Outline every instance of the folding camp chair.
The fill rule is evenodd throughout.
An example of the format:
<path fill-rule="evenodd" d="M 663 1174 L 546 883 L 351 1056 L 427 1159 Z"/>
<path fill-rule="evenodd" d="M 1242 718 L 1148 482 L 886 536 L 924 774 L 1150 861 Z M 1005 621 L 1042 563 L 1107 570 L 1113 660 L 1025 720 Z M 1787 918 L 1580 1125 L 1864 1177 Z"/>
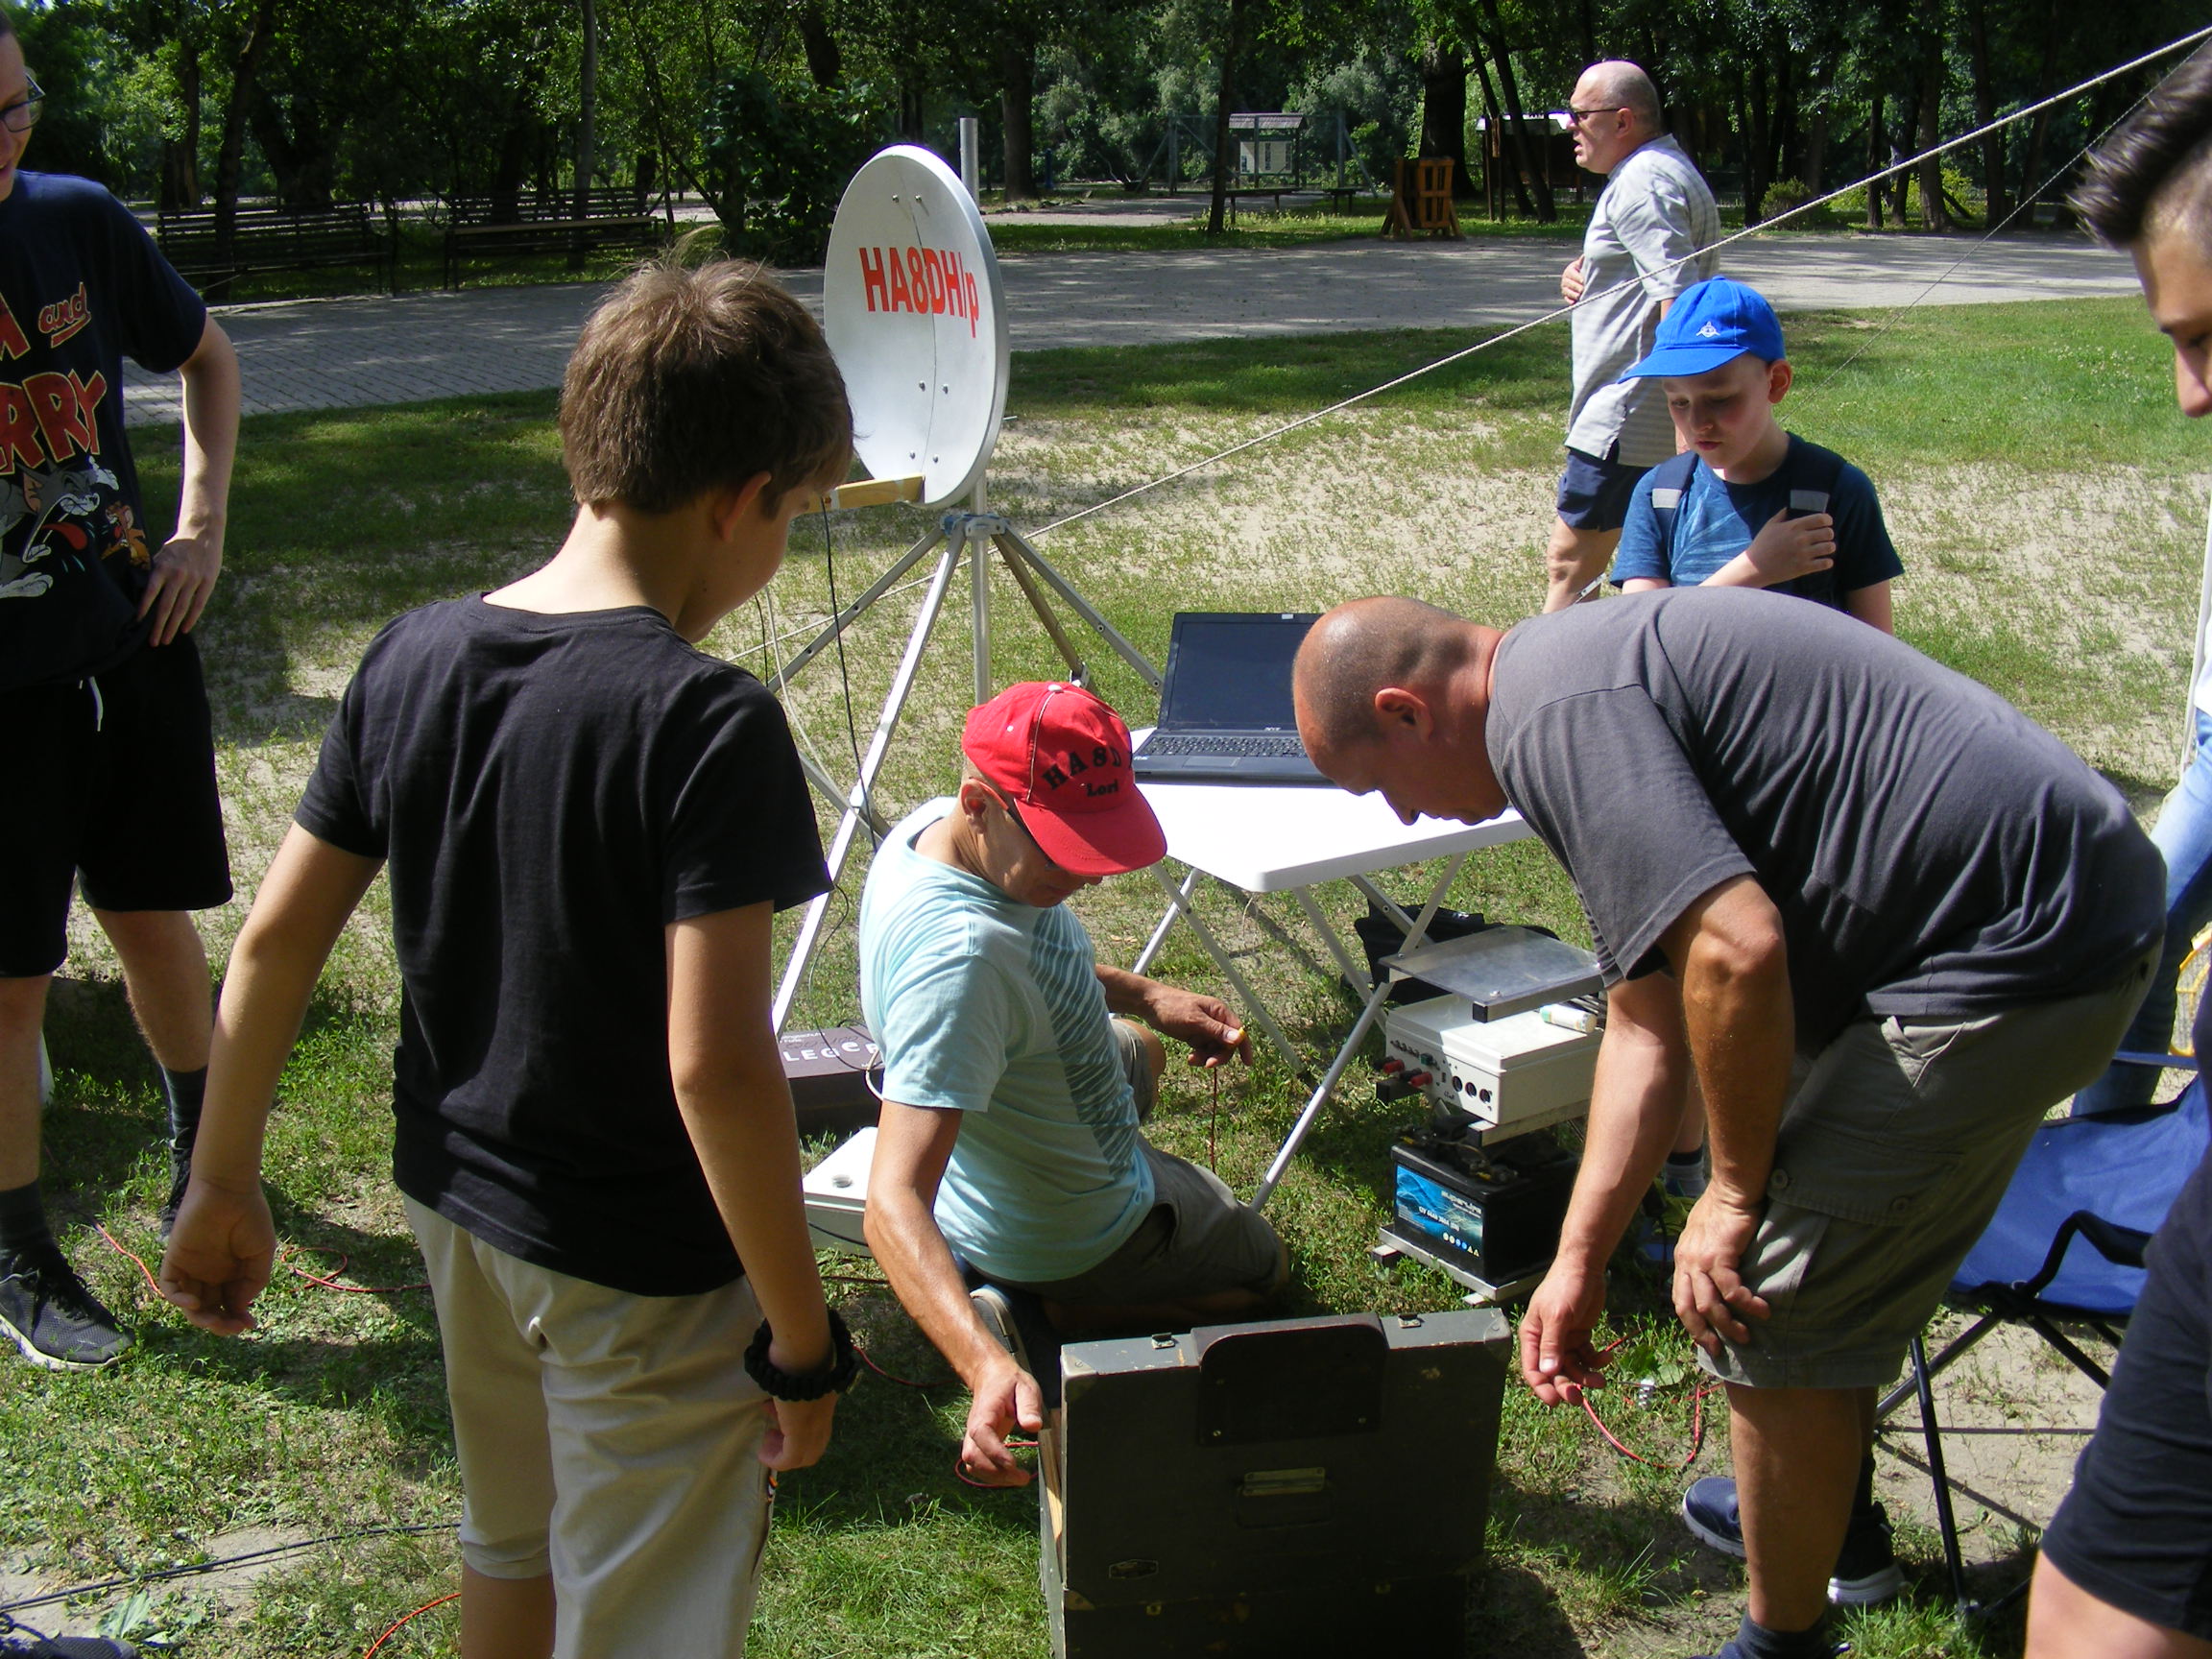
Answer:
<path fill-rule="evenodd" d="M 2026 1590 L 2026 1580 L 1991 1602 L 1978 1604 L 1968 1598 L 1931 1382 L 1991 1332 L 2007 1323 L 2025 1324 L 2102 1388 L 2109 1376 L 2061 1327 L 2084 1324 L 2116 1346 L 2144 1283 L 2143 1251 L 2209 1144 L 2204 1083 L 2199 1078 L 2172 1102 L 2132 1111 L 2053 1121 L 2038 1130 L 1989 1226 L 1956 1274 L 1945 1300 L 1978 1317 L 1931 1361 L 1918 1335 L 1911 1340 L 1910 1375 L 1877 1407 L 1878 1421 L 1887 1418 L 1907 1397 L 1917 1400 L 1945 1559 L 1960 1613 L 1981 1618 L 2001 1610 Z M 2122 1059 L 2179 1068 L 2196 1066 L 2188 1057 L 2127 1054 Z"/>

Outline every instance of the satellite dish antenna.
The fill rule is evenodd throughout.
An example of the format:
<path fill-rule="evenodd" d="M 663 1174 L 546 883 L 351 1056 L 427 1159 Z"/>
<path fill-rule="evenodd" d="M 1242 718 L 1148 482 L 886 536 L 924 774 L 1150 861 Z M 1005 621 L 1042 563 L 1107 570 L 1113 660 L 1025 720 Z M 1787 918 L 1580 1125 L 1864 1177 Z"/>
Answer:
<path fill-rule="evenodd" d="M 1002 421 L 1009 376 L 1008 329 L 998 267 L 983 220 L 962 180 L 934 154 L 917 147 L 898 146 L 880 152 L 858 170 L 840 203 L 830 241 L 823 286 L 824 329 L 845 377 L 855 423 L 855 445 L 863 465 L 875 478 L 922 477 L 920 500 L 935 505 L 967 493 L 983 476 Z"/>
<path fill-rule="evenodd" d="M 890 828 L 872 805 L 873 789 L 962 557 L 970 565 L 974 703 L 993 695 L 990 640 L 990 553 L 996 551 L 1079 685 L 1089 678 L 1083 660 L 1041 589 L 1048 588 L 1155 689 L 1162 674 L 1003 517 L 987 511 L 985 475 L 1003 416 L 1010 368 L 1007 323 L 997 259 L 974 195 L 973 133 L 963 121 L 963 179 L 926 149 L 902 145 L 879 152 L 857 171 L 839 204 L 828 250 L 823 286 L 824 331 L 845 379 L 855 425 L 855 448 L 871 477 L 830 491 L 824 507 L 862 507 L 903 501 L 939 505 L 966 495 L 968 509 L 950 511 L 767 681 L 776 692 L 933 552 L 936 565 L 854 783 L 848 790 L 809 756 L 802 760 L 814 786 L 842 809 L 827 858 L 833 883 L 840 879 L 860 827 Z M 807 907 L 772 1009 L 781 1031 L 820 940 L 828 895 Z"/>

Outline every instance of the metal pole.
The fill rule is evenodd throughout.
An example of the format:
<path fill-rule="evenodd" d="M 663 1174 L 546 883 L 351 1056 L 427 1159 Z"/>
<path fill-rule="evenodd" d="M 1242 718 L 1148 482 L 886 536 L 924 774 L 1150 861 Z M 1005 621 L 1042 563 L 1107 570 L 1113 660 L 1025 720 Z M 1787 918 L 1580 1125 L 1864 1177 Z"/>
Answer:
<path fill-rule="evenodd" d="M 1076 611 L 1080 617 L 1154 689 L 1160 689 L 1163 677 L 1160 671 L 1109 623 L 1106 618 L 1049 565 L 1019 532 L 1010 527 L 994 538 L 1003 554 L 1015 549 L 1061 598 Z"/>
<path fill-rule="evenodd" d="M 958 119 L 959 169 L 962 182 L 972 199 L 979 204 L 978 180 L 979 177 L 979 117 L 963 116 Z"/>

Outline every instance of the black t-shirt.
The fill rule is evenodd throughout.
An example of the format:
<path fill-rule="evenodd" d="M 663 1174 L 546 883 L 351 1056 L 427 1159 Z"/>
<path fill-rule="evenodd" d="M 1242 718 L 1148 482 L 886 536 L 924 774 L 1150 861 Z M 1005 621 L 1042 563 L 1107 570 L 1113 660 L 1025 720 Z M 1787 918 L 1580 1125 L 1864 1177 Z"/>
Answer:
<path fill-rule="evenodd" d="M 137 648 L 151 624 L 135 617 L 158 539 L 147 531 L 123 417 L 122 359 L 126 353 L 152 372 L 174 371 L 196 350 L 206 324 L 204 304 L 172 269 L 133 216 L 103 187 L 81 179 L 19 172 L 0 207 L 0 691 L 78 679 L 104 671 Z"/>
<path fill-rule="evenodd" d="M 1657 940 L 1696 898 L 1736 875 L 1753 874 L 1783 915 L 1800 1048 L 1813 1052 L 1863 1015 L 1960 1017 L 2108 987 L 2159 937 L 2165 904 L 2163 863 L 2116 791 L 2059 742 L 1993 692 L 1868 626 L 1827 608 L 1755 589 L 1690 588 L 1612 599 L 1520 623 L 1499 647 L 1487 730 L 1488 749 L 1508 797 L 1569 870 L 1589 917 L 1608 981 L 1657 969 Z"/>
<path fill-rule="evenodd" d="M 403 1005 L 395 1069 L 396 1178 L 404 1192 L 499 1249 L 572 1276 L 637 1294 L 692 1294 L 731 1282 L 741 1270 L 677 1110 L 667 1060 L 664 930 L 669 923 L 764 902 L 787 908 L 829 888 L 810 800 L 781 707 L 752 675 L 687 646 L 660 613 L 643 608 L 550 616 L 469 599 L 429 606 L 397 618 L 373 640 L 330 726 L 296 820 L 311 833 L 348 852 L 387 860 Z"/>

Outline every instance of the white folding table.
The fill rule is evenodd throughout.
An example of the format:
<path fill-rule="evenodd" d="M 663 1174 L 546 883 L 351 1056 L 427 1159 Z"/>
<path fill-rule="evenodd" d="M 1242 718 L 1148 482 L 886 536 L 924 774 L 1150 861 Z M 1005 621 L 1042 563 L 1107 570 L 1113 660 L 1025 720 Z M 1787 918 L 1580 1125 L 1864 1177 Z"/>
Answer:
<path fill-rule="evenodd" d="M 1326 920 L 1310 890 L 1317 882 L 1347 878 L 1407 929 L 1406 950 L 1421 944 L 1436 908 L 1472 852 L 1527 837 L 1531 832 L 1514 810 L 1474 826 L 1423 817 L 1408 827 L 1376 795 L 1360 797 L 1331 787 L 1146 782 L 1139 784 L 1166 831 L 1168 857 L 1189 867 L 1180 884 L 1156 864 L 1151 871 L 1170 903 L 1135 965 L 1144 973 L 1178 915 L 1186 920 L 1293 1072 L 1302 1068 L 1296 1046 L 1190 901 L 1203 876 L 1249 893 L 1287 892 L 1352 985 L 1369 984 L 1362 1011 L 1260 1183 L 1253 1203 L 1263 1206 L 1374 1023 L 1388 991 L 1389 975 L 1370 985 L 1368 969 Z M 1375 873 L 1439 856 L 1447 859 L 1417 915 L 1409 915 L 1370 880 Z"/>

